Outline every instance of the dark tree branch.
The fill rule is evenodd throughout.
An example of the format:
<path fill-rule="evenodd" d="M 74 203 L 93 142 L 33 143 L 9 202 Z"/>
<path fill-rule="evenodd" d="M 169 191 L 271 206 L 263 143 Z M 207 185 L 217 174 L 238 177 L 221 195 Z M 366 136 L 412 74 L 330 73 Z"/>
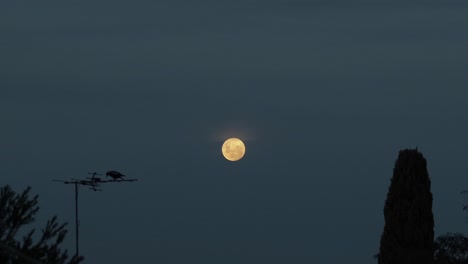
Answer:
<path fill-rule="evenodd" d="M 83 260 L 83 256 L 69 258 L 67 251 L 59 248 L 65 238 L 67 233 L 66 227 L 67 223 L 60 224 L 55 216 L 48 220 L 38 240 L 35 244 L 32 236 L 35 234 L 35 229 L 30 230 L 22 239 L 17 240 L 18 232 L 27 225 L 35 222 L 35 217 L 39 210 L 38 201 L 38 194 L 30 198 L 31 187 L 26 188 L 21 194 L 15 193 L 8 185 L 0 188 L 0 243 L 9 249 L 10 253 L 6 255 L 4 251 L 0 250 L 0 263 L 5 263 L 14 250 L 16 257 L 11 259 L 13 264 L 20 264 L 24 263 L 24 259 L 28 258 L 36 260 L 46 264 L 78 264 Z"/>

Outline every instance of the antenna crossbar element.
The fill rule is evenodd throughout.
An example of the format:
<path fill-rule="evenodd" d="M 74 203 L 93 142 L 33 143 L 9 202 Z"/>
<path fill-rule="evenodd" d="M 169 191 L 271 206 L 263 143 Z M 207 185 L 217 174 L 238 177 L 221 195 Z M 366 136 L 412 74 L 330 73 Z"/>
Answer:
<path fill-rule="evenodd" d="M 117 180 L 109 180 L 104 182 L 134 182 L 139 180 L 137 179 L 119 179 Z"/>

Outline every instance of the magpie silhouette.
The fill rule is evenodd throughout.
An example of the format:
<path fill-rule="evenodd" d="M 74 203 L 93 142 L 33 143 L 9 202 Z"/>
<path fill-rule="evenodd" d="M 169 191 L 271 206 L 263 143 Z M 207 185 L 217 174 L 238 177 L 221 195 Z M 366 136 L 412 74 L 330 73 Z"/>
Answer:
<path fill-rule="evenodd" d="M 126 175 L 121 174 L 121 173 L 114 170 L 111 170 L 106 172 L 106 177 L 110 177 L 109 176 L 115 180 L 120 179 L 124 179 L 122 178 Z"/>

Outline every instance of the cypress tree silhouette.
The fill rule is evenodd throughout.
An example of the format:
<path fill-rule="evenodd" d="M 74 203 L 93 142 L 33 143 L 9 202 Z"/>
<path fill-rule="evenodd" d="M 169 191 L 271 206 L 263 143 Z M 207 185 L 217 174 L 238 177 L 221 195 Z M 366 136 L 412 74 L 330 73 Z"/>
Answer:
<path fill-rule="evenodd" d="M 395 164 L 393 171 L 393 175 L 385 203 L 384 212 L 385 224 L 380 243 L 380 252 L 378 256 L 378 264 L 430 264 L 434 263 L 434 222 L 432 210 L 432 194 L 430 190 L 431 184 L 426 165 L 426 161 L 422 154 L 416 149 L 413 150 L 408 149 L 399 151 L 399 156 Z"/>

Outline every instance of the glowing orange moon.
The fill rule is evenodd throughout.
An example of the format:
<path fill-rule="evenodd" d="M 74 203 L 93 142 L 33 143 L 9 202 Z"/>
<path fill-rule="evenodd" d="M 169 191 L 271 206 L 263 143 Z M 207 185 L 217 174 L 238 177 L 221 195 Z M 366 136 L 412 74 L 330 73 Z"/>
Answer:
<path fill-rule="evenodd" d="M 225 158 L 230 161 L 237 161 L 243 158 L 244 155 L 246 150 L 244 143 L 239 139 L 237 138 L 230 138 L 226 140 L 222 146 L 222 153 Z"/>

